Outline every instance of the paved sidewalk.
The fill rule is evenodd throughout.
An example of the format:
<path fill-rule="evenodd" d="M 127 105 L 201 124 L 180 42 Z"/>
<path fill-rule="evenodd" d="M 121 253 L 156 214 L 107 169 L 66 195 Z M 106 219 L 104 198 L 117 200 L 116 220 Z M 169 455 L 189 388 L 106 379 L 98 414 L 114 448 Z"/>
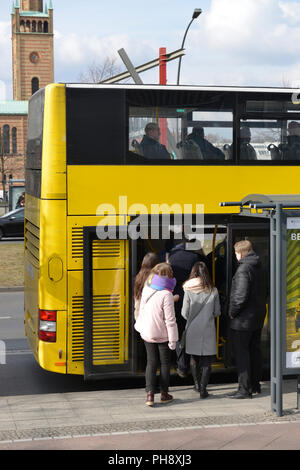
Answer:
<path fill-rule="evenodd" d="M 7 397 L 0 397 L 0 450 L 9 449 L 129 449 L 224 449 L 237 448 L 258 449 L 263 448 L 300 449 L 300 412 L 297 408 L 296 380 L 285 380 L 284 385 L 284 397 L 283 402 L 284 416 L 280 417 L 270 411 L 270 391 L 268 382 L 262 383 L 262 393 L 250 399 L 236 400 L 228 398 L 228 394 L 236 389 L 236 384 L 209 385 L 208 390 L 212 396 L 204 400 L 199 400 L 199 395 L 194 392 L 191 386 L 179 386 L 169 388 L 175 401 L 164 405 L 159 403 L 159 394 L 153 408 L 145 406 L 145 393 L 143 389 L 117 390 Z"/>

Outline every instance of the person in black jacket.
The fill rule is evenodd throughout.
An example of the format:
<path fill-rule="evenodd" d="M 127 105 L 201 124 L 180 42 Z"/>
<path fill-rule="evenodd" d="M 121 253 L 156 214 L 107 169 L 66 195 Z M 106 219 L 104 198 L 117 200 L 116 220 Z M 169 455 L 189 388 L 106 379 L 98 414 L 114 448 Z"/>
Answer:
<path fill-rule="evenodd" d="M 146 125 L 145 130 L 145 134 L 140 144 L 140 148 L 143 156 L 152 160 L 161 159 L 172 159 L 169 153 L 164 145 L 160 143 L 160 134 L 161 134 L 159 126 L 155 122 L 151 122 Z"/>
<path fill-rule="evenodd" d="M 204 160 L 225 160 L 225 156 L 223 152 L 212 144 L 206 139 L 205 139 L 203 126 L 198 128 L 193 128 L 193 130 L 191 134 L 189 134 L 188 139 L 190 139 L 194 141 L 199 147 L 201 151 Z"/>
<path fill-rule="evenodd" d="M 235 252 L 238 262 L 238 267 L 232 281 L 230 296 L 229 311 L 231 333 L 238 375 L 238 390 L 230 397 L 239 399 L 243 398 L 252 397 L 252 393 L 260 393 L 261 357 L 260 343 L 261 339 L 261 333 L 266 312 L 266 290 L 261 263 L 259 258 L 252 248 L 251 242 L 247 240 L 243 240 L 234 245 Z"/>

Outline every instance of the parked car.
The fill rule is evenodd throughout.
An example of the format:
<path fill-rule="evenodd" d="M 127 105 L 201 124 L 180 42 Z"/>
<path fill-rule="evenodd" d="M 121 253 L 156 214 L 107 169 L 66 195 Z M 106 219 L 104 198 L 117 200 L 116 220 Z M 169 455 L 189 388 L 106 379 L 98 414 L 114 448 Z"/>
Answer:
<path fill-rule="evenodd" d="M 18 208 L 20 209 L 13 210 L 0 217 L 0 241 L 4 237 L 24 237 L 24 208 Z"/>

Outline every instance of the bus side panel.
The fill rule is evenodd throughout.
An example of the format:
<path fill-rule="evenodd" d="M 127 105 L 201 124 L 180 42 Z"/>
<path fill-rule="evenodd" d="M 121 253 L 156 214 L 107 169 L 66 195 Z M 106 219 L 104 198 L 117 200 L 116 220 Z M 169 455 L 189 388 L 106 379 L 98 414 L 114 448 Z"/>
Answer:
<path fill-rule="evenodd" d="M 35 357 L 38 361 L 38 311 L 39 303 L 38 299 L 39 293 L 39 270 L 40 264 L 39 260 L 40 230 L 40 200 L 28 194 L 26 196 L 24 239 L 25 237 L 24 280 L 24 320 L 25 332 L 28 342 Z"/>
<path fill-rule="evenodd" d="M 38 295 L 39 273 L 38 266 L 35 265 L 35 261 L 30 253 L 25 248 L 24 284 L 25 289 L 24 302 L 24 319 L 25 335 L 36 360 L 38 360 L 37 352 L 38 348 Z"/>
<path fill-rule="evenodd" d="M 66 317 L 67 305 L 67 282 L 66 243 L 66 201 L 62 200 L 42 200 L 40 204 L 41 223 L 40 238 L 40 269 L 39 308 L 43 310 L 53 310 L 57 311 L 57 334 L 55 343 L 46 343 L 39 340 L 39 360 L 42 367 L 55 372 L 66 373 L 67 349 L 67 321 Z M 47 220 L 47 224 L 42 221 Z"/>
<path fill-rule="evenodd" d="M 73 183 L 68 188 L 68 213 L 72 215 L 80 213 L 96 214 L 97 208 L 100 203 L 107 204 L 107 209 L 111 208 L 111 213 L 124 214 L 135 214 L 137 210 L 136 203 L 145 205 L 149 214 L 151 213 L 151 204 L 180 204 L 183 212 L 184 204 L 193 204 L 194 210 L 197 204 L 204 204 L 205 214 L 221 214 L 238 212 L 239 209 L 228 207 L 220 208 L 220 201 L 238 201 L 248 194 L 291 194 L 291 188 L 299 188 L 299 166 L 196 166 L 142 166 L 92 166 L 82 166 L 68 165 L 68 181 Z M 158 173 L 160 181 L 172 182 L 171 188 L 175 188 L 180 184 L 180 192 L 171 190 L 169 184 L 156 185 L 154 191 L 149 182 L 157 181 Z M 127 209 L 124 205 L 125 198 L 120 202 L 120 196 L 126 196 Z M 193 184 L 195 178 L 202 183 Z M 90 198 L 85 198 L 88 193 Z"/>

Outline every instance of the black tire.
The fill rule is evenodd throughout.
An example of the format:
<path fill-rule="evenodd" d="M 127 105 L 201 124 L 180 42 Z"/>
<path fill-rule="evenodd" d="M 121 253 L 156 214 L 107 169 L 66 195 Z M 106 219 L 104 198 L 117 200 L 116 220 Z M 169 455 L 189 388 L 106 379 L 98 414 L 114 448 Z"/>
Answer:
<path fill-rule="evenodd" d="M 1 241 L 4 235 L 3 232 L 3 231 L 0 227 L 0 241 Z"/>

